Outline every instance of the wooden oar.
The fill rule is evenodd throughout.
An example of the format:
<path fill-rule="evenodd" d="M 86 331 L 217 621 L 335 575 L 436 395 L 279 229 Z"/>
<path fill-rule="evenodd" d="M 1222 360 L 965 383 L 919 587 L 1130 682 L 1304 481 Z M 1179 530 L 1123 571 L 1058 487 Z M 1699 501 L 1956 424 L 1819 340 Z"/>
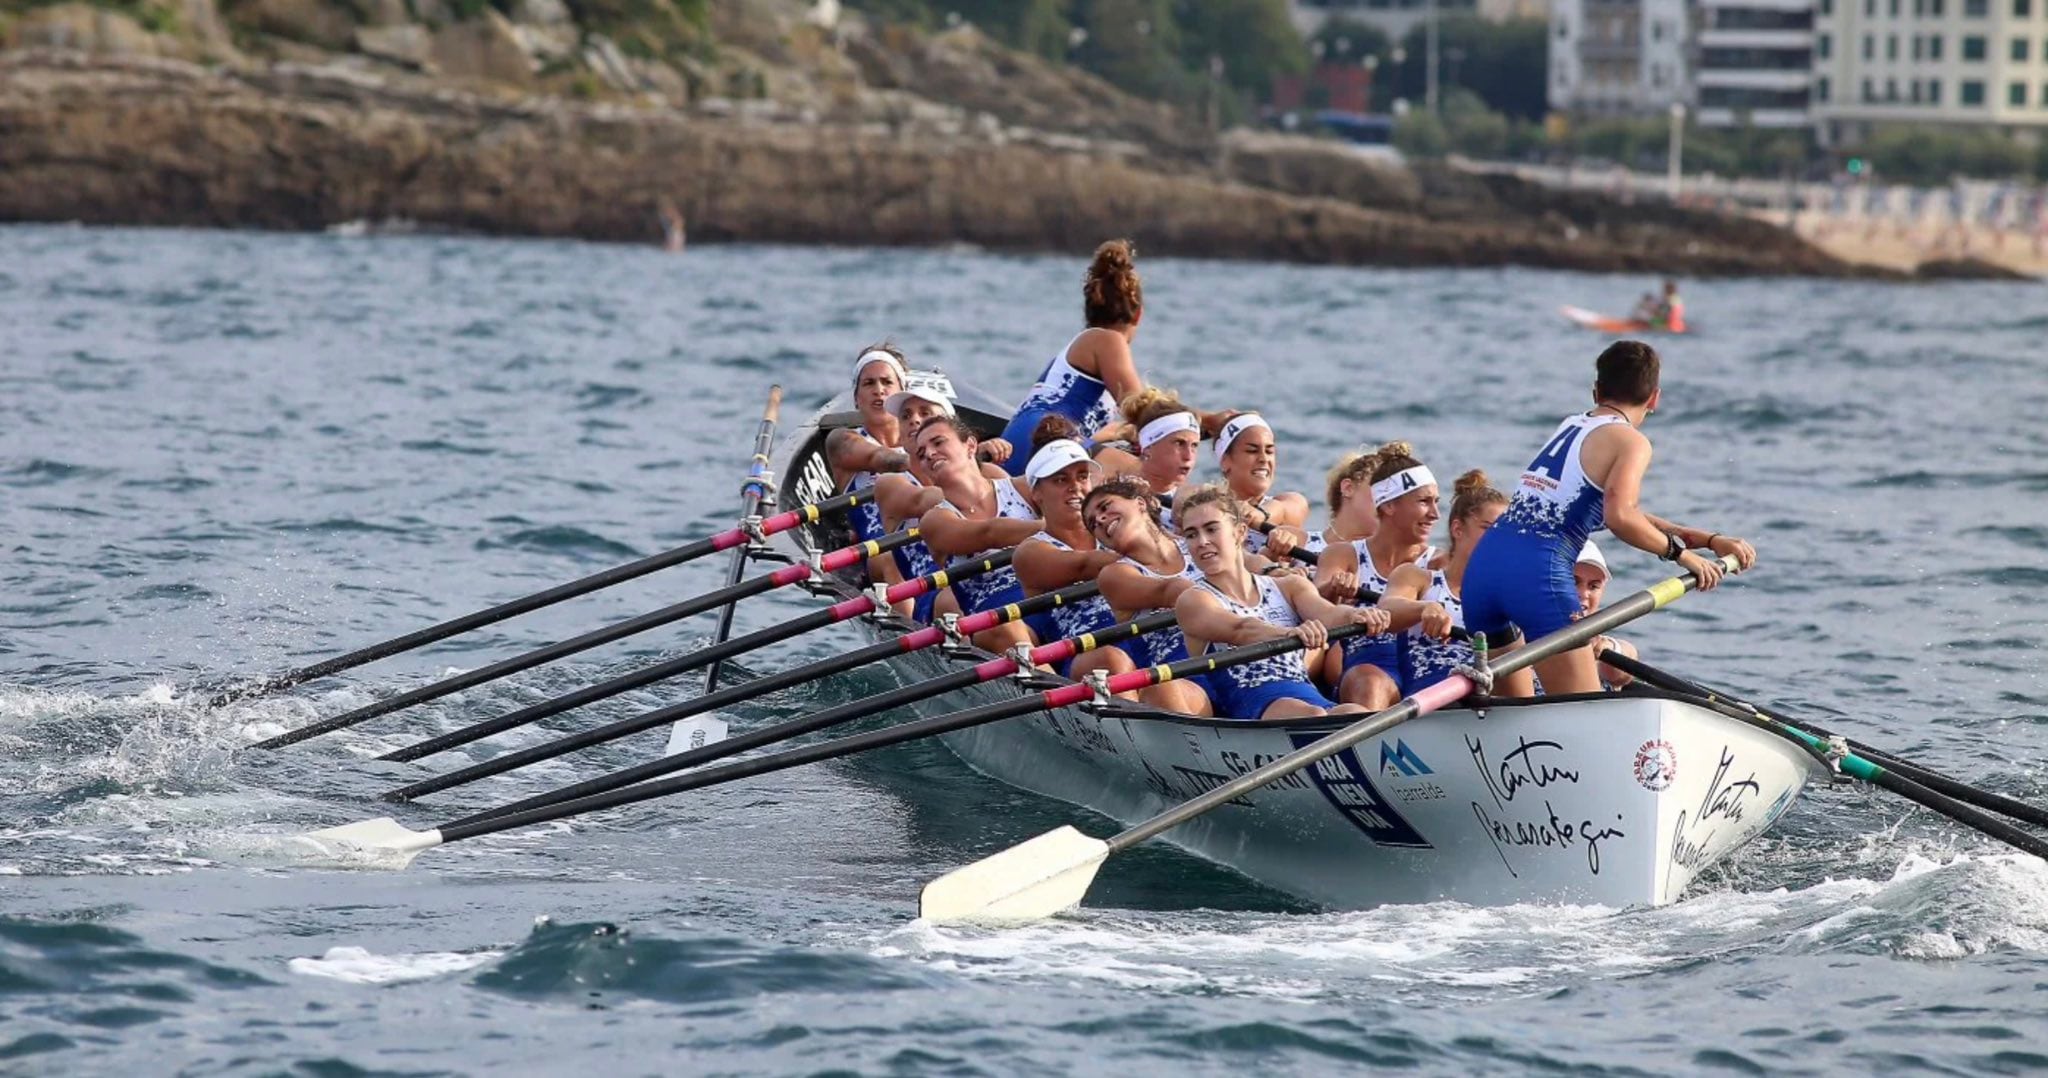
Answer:
<path fill-rule="evenodd" d="M 220 707 L 232 701 L 273 692 L 399 654 L 699 558 L 746 544 L 755 534 L 746 527 L 737 527 L 701 540 L 443 622 L 295 670 L 228 687 L 209 699 L 208 707 Z M 873 500 L 872 490 L 845 494 L 769 517 L 758 524 L 758 535 L 773 535 Z"/>
<path fill-rule="evenodd" d="M 742 486 L 743 507 L 740 519 L 745 520 L 757 516 L 773 485 L 768 475 L 770 450 L 779 416 L 782 388 L 779 384 L 771 385 L 769 397 L 758 428 L 748 475 Z M 726 580 L 727 587 L 738 583 L 744 571 L 751 546 L 743 545 L 734 549 Z M 725 642 L 729 637 L 736 605 L 730 602 L 721 608 L 713 639 L 714 646 Z M 706 682 L 707 691 L 715 687 L 721 668 L 721 658 L 713 660 Z"/>
<path fill-rule="evenodd" d="M 1693 698 L 1690 702 L 1802 745 L 1852 777 L 1891 790 L 1930 809 L 2035 856 L 2048 858 L 2048 842 L 1980 810 L 1985 808 L 2037 824 L 2045 814 L 2035 806 L 1980 789 L 1845 739 L 1837 745 L 1830 742 L 1837 735 L 1783 718 L 1646 666 L 1610 650 L 1601 652 L 1600 660 L 1679 696 Z"/>
<path fill-rule="evenodd" d="M 1024 667 L 1005 657 L 861 701 L 784 722 L 723 741 L 628 768 L 466 817 L 456 823 L 465 825 L 598 795 L 733 755 L 748 749 L 786 741 L 807 733 L 842 725 L 858 718 L 903 707 L 975 684 L 1011 676 Z M 1043 645 L 1031 650 L 1030 665 L 1050 664 L 1173 624 L 1172 612 L 1161 611 L 1096 632 Z M 973 675 L 972 682 L 960 675 Z"/>
<path fill-rule="evenodd" d="M 1106 858 L 1410 720 L 1455 702 L 1479 688 L 1469 677 L 1456 673 L 1383 710 L 1104 840 L 1091 837 L 1070 826 L 1058 828 L 943 876 L 927 885 L 920 896 L 920 915 L 933 921 L 974 920 L 1026 920 L 1051 916 L 1080 902 Z M 1661 582 L 1501 657 L 1492 667 L 1494 675 L 1516 672 L 1553 655 L 1586 645 L 1595 637 L 1671 603 L 1698 585 L 1691 573 Z M 1733 558 L 1723 558 L 1730 573 L 1739 568 Z"/>
<path fill-rule="evenodd" d="M 497 679 L 716 608 L 725 603 L 757 595 L 808 579 L 816 570 L 809 564 L 795 564 L 745 582 L 724 588 L 473 670 L 324 719 L 256 744 L 258 749 L 276 749 Z M 914 528 L 877 540 L 856 544 L 821 556 L 818 567 L 827 573 L 854 565 L 918 537 Z"/>
<path fill-rule="evenodd" d="M 593 685 L 387 753 L 378 759 L 389 761 L 411 761 L 487 737 L 693 670 L 710 663 L 876 611 L 878 604 L 873 594 L 864 594 L 790 621 Z M 962 559 L 937 572 L 889 587 L 884 598 L 884 605 L 913 599 L 962 579 L 971 579 L 1009 565 L 1014 551 L 1004 551 L 989 557 Z"/>
<path fill-rule="evenodd" d="M 477 814 L 425 831 L 414 831 L 384 817 L 309 833 L 299 837 L 327 855 L 366 859 L 378 867 L 402 868 L 424 850 L 451 842 L 623 805 L 932 736 L 1041 711 L 1080 704 L 1092 698 L 1094 687 L 1086 683 L 1073 683 L 1023 697 L 732 763 L 659 781 L 639 783 L 572 800 L 503 815 Z M 1300 647 L 1291 636 L 1107 678 L 1106 691 L 1112 694 L 1135 691 L 1178 677 L 1186 677 L 1278 655 Z M 1153 619 L 1160 625 L 1169 623 L 1173 614 L 1162 611 L 1118 627 L 1128 631 Z M 1342 639 L 1361 628 L 1353 625 L 1330 631 L 1332 639 Z M 1108 643 L 1103 634 L 1091 634 L 1095 643 Z"/>
<path fill-rule="evenodd" d="M 616 721 L 388 791 L 382 799 L 402 802 L 648 730 L 677 720 L 684 709 L 694 710 L 695 700 Z M 774 727 L 787 737 L 833 725 L 1014 673 L 1020 666 L 1007 656 L 865 700 L 856 701 Z M 1096 585 L 1087 583 L 960 619 L 956 631 L 961 638 L 1069 602 L 1080 601 L 1095 593 Z M 1121 637 L 1122 625 L 1085 638 L 1085 643 L 1058 641 L 1033 650 L 1031 663 L 1054 663 Z M 760 742 L 758 731 L 655 762 L 662 765 L 690 756 L 693 762 L 714 759 Z M 1158 625 L 1141 620 L 1126 635 L 1135 635 Z"/>

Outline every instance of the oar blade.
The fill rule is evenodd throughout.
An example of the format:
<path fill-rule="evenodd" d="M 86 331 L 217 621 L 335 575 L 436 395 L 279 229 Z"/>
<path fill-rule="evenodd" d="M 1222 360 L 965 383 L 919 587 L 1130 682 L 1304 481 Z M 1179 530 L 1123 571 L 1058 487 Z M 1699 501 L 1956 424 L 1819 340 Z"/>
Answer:
<path fill-rule="evenodd" d="M 299 841 L 312 847 L 324 856 L 354 866 L 403 870 L 421 852 L 442 844 L 439 830 L 415 831 L 405 827 L 388 816 L 372 819 L 298 835 Z"/>
<path fill-rule="evenodd" d="M 920 916 L 932 922 L 1016 922 L 1050 917 L 1080 903 L 1111 849 L 1106 842 L 1086 835 L 1071 826 L 1064 826 L 948 873 L 928 883 L 920 894 Z"/>

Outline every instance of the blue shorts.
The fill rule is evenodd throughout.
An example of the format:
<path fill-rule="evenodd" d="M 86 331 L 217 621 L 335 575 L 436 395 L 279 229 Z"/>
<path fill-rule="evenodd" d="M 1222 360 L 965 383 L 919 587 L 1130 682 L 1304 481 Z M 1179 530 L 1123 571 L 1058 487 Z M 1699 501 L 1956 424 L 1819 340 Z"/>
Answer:
<path fill-rule="evenodd" d="M 1007 567 L 950 585 L 964 614 L 973 614 L 1023 602 L 1026 596 L 1013 568 Z"/>
<path fill-rule="evenodd" d="M 937 597 L 937 590 L 930 590 L 913 599 L 912 619 L 921 624 L 930 624 L 933 618 L 934 607 Z"/>
<path fill-rule="evenodd" d="M 1524 638 L 1533 641 L 1570 625 L 1581 608 L 1572 572 L 1576 551 L 1568 542 L 1497 529 L 1489 531 L 1473 552 L 1462 583 L 1463 616 L 1466 627 L 1475 633 L 1484 633 L 1493 644 L 1505 643 L 1514 638 L 1509 626 L 1519 629 Z"/>
<path fill-rule="evenodd" d="M 1251 721 L 1259 720 L 1268 706 L 1279 700 L 1286 699 L 1298 700 L 1326 710 L 1337 705 L 1325 697 L 1310 682 L 1288 680 L 1270 681 L 1247 687 L 1240 687 L 1228 678 L 1216 677 L 1209 682 L 1212 704 L 1219 717 Z"/>
<path fill-rule="evenodd" d="M 1355 667 L 1368 664 L 1379 668 L 1398 684 L 1400 680 L 1401 660 L 1398 634 L 1386 633 L 1376 635 L 1351 637 L 1341 641 L 1342 655 L 1342 671 L 1347 674 Z"/>

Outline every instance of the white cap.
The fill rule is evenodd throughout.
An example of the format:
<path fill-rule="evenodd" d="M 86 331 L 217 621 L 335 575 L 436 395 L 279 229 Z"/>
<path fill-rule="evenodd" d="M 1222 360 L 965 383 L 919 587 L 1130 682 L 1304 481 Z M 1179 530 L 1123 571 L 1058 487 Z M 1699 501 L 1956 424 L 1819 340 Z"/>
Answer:
<path fill-rule="evenodd" d="M 953 417 L 957 413 L 949 397 L 931 386 L 917 385 L 893 394 L 885 400 L 885 409 L 889 415 L 901 420 L 905 406 L 913 399 L 921 400 L 938 406 L 942 414 Z"/>
<path fill-rule="evenodd" d="M 878 362 L 888 364 L 896 373 L 899 384 L 903 384 L 909 381 L 908 369 L 903 361 L 893 353 L 880 349 L 872 349 L 862 354 L 856 361 L 853 370 L 853 383 L 858 386 L 862 373 L 867 366 Z"/>
<path fill-rule="evenodd" d="M 1045 444 L 1031 458 L 1024 471 L 1024 475 L 1028 482 L 1033 485 L 1071 466 L 1084 463 L 1100 472 L 1100 465 L 1089 456 L 1086 450 L 1079 442 L 1069 439 L 1056 439 Z"/>
<path fill-rule="evenodd" d="M 1590 564 L 1598 567 L 1605 576 L 1611 577 L 1611 572 L 1602 554 L 1593 541 L 1589 539 L 1584 544 L 1576 559 L 1575 564 Z"/>

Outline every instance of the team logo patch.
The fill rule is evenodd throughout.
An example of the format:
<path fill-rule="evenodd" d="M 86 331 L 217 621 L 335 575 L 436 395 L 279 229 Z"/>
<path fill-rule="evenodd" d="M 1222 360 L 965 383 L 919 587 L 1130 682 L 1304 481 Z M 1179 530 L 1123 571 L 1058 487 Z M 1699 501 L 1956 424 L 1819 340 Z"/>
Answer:
<path fill-rule="evenodd" d="M 1678 762 L 1675 749 L 1667 740 L 1648 740 L 1640 746 L 1635 754 L 1633 770 L 1636 782 L 1646 789 L 1654 792 L 1668 789 L 1676 779 Z"/>

